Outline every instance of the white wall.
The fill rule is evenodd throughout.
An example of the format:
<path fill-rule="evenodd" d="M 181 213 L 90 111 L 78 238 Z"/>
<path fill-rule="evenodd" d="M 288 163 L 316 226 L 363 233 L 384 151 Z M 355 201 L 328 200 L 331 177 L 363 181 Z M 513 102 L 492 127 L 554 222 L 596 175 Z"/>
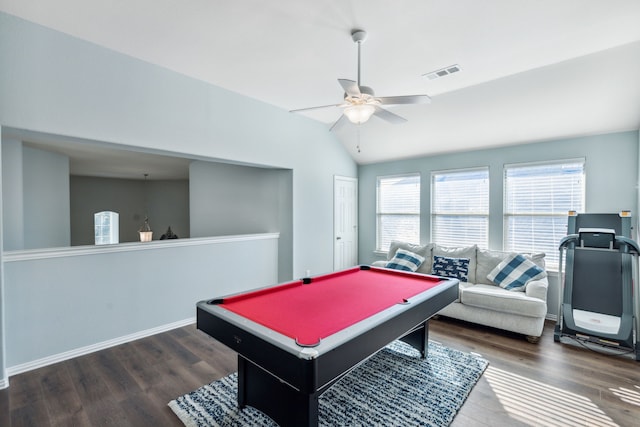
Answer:
<path fill-rule="evenodd" d="M 376 176 L 419 172 L 421 176 L 421 242 L 430 242 L 431 171 L 489 166 L 490 179 L 489 248 L 501 251 L 503 243 L 503 170 L 505 164 L 555 160 L 560 159 L 585 158 L 586 188 L 586 211 L 596 213 L 603 212 L 618 212 L 625 209 L 633 210 L 638 204 L 638 131 L 610 134 L 533 143 L 529 144 L 426 157 L 360 166 L 359 171 L 359 263 L 369 263 L 383 257 L 375 252 L 376 242 Z M 555 315 L 557 311 L 557 275 L 551 275 L 548 305 L 549 314 Z M 638 217 L 638 211 L 632 214 Z"/>
<path fill-rule="evenodd" d="M 0 94 L 0 126 L 78 138 L 179 153 L 194 157 L 270 166 L 292 170 L 292 249 L 290 254 L 293 277 L 301 277 L 307 269 L 314 274 L 331 271 L 333 260 L 333 175 L 356 176 L 357 170 L 355 163 L 325 125 L 240 95 L 13 17 L 0 12 Z M 37 265 L 36 281 L 67 267 L 57 261 Z M 4 365 L 16 363 L 21 358 L 14 354 L 13 341 L 6 341 Z M 13 292 L 0 305 L 1 317 L 10 305 L 15 310 L 21 302 L 12 302 Z M 10 274 L 0 285 L 7 289 L 22 285 L 14 282 L 18 276 Z M 120 280 L 135 290 L 138 284 L 124 274 Z M 6 325 L 17 325 L 12 311 L 5 316 Z M 151 313 L 157 325 L 170 320 L 165 317 Z M 150 268 L 162 269 L 166 266 L 156 259 Z M 84 278 L 73 277 L 75 287 L 84 284 Z M 55 286 L 45 288 L 52 293 L 59 291 Z M 178 286 L 189 286 L 183 280 Z"/>

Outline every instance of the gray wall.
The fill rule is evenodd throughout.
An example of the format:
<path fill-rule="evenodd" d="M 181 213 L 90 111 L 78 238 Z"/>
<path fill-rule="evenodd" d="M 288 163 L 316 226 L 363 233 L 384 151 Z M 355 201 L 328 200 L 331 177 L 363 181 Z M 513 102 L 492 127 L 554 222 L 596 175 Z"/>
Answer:
<path fill-rule="evenodd" d="M 543 142 L 419 158 L 360 166 L 359 171 L 359 262 L 367 264 L 384 256 L 375 252 L 376 238 L 376 176 L 419 172 L 421 176 L 421 242 L 429 242 L 431 237 L 430 226 L 430 207 L 431 197 L 430 180 L 432 171 L 488 166 L 490 175 L 490 197 L 489 248 L 501 251 L 503 243 L 503 169 L 505 164 L 575 158 L 586 158 L 586 212 L 618 212 L 624 209 L 633 210 L 638 204 L 637 184 L 638 176 L 638 131 L 627 132 Z M 557 278 L 553 275 L 550 279 L 549 302 L 549 313 L 555 315 L 557 311 Z"/>
<path fill-rule="evenodd" d="M 7 127 L 162 151 L 179 153 L 184 156 L 266 166 L 290 170 L 292 179 L 291 247 L 283 253 L 291 267 L 290 277 L 301 277 L 307 269 L 313 274 L 331 271 L 333 263 L 333 175 L 356 177 L 357 165 L 325 125 L 261 102 L 112 51 L 0 12 L 0 94 L 0 128 Z M 40 281 L 42 302 L 61 294 L 76 300 L 70 289 L 86 285 L 85 278 L 68 272 L 69 287 L 49 286 L 41 279 L 68 270 L 68 265 L 59 260 L 37 261 L 30 266 L 37 272 L 33 279 Z M 5 316 L 5 325 L 19 325 L 14 317 L 23 302 L 6 297 L 0 308 L 0 319 Z M 175 285 L 176 292 L 204 273 L 194 266 Z M 161 325 L 177 319 L 169 319 L 157 310 L 149 313 L 149 324 Z M 141 285 L 124 273 L 119 280 L 133 292 L 143 292 Z M 11 275 L 0 282 L 0 287 L 19 287 L 27 283 L 13 283 L 22 276 Z M 10 343 L 6 339 L 4 364 L 17 360 Z M 124 319 L 102 318 L 102 322 L 123 321 L 137 316 L 135 310 L 124 314 Z M 134 259 L 123 257 L 119 262 L 124 271 L 133 267 Z M 65 335 L 68 347 L 82 344 L 71 335 Z M 114 294 L 112 304 L 124 304 L 127 296 Z M 213 257 L 210 262 L 221 270 L 229 267 Z M 160 260 L 154 259 L 149 267 L 158 269 L 165 267 Z M 44 337 L 43 346 L 49 346 L 56 336 Z M 81 266 L 81 256 L 73 266 Z M 10 313 L 3 311 L 9 306 L 13 307 Z M 182 262 L 174 258 L 175 266 Z"/>
<path fill-rule="evenodd" d="M 23 146 L 23 177 L 24 249 L 70 246 L 69 172 L 69 160 L 67 156 Z"/>
<path fill-rule="evenodd" d="M 2 189 L 3 209 L 2 234 L 5 250 L 24 249 L 24 226 L 23 173 L 23 160 L 22 141 L 3 139 L 0 146 L 0 152 L 2 152 L 2 180 L 3 184 Z"/>
<path fill-rule="evenodd" d="M 109 210 L 119 212 L 120 243 L 139 241 L 138 231 L 147 212 L 157 241 L 170 225 L 173 232 L 181 238 L 268 232 L 280 232 L 279 244 L 281 281 L 291 279 L 292 262 L 292 170 L 245 166 L 203 161 L 193 161 L 189 180 L 139 180 L 76 176 L 71 176 L 69 184 L 64 179 L 54 185 L 52 180 L 48 181 L 47 196 L 58 201 L 67 201 L 70 205 L 71 246 L 94 245 L 94 213 Z M 11 234 L 13 238 L 5 240 L 5 250 L 27 249 L 22 242 L 26 231 L 22 225 L 25 219 L 22 198 L 39 194 L 39 188 L 23 194 L 22 187 L 22 170 L 53 170 L 57 173 L 68 173 L 68 166 L 56 164 L 65 157 L 49 152 L 26 147 L 19 141 L 5 140 L 2 145 L 5 156 L 5 200 L 12 216 L 6 216 L 3 224 L 7 235 Z M 51 219 L 46 215 L 30 215 L 29 224 L 31 228 L 41 223 L 48 224 Z M 50 157 L 55 161 L 45 165 L 37 159 Z M 195 222 L 195 234 L 190 233 L 190 215 Z M 195 190 L 190 198 L 190 185 Z M 24 156 L 24 152 L 37 154 Z"/>
<path fill-rule="evenodd" d="M 33 365 L 65 359 L 65 352 L 75 352 L 80 349 L 195 317 L 195 306 L 198 301 L 264 286 L 265 281 L 273 283 L 277 280 L 277 236 L 267 239 L 242 239 L 230 242 L 215 242 L 183 241 L 157 242 L 135 245 L 116 245 L 108 247 L 82 249 L 71 248 L 56 254 L 56 258 L 6 255 L 5 264 L 6 328 L 7 366 L 14 373 L 27 370 Z M 255 257 L 247 269 L 247 252 Z M 75 250 L 82 251 L 82 255 L 74 255 Z"/>
<path fill-rule="evenodd" d="M 193 237 L 198 237 L 233 234 L 277 231 L 279 226 L 278 219 L 278 200 L 280 196 L 278 192 L 279 170 L 266 169 L 224 164 L 217 164 L 195 161 L 190 166 L 191 193 L 192 231 Z"/>
<path fill-rule="evenodd" d="M 292 254 L 292 172 L 288 170 L 262 168 L 198 161 L 190 163 L 190 190 L 191 232 L 193 237 L 199 237 L 250 233 L 279 232 L 279 259 L 280 267 L 279 281 L 291 280 Z"/>
<path fill-rule="evenodd" d="M 145 212 L 149 214 L 149 220 L 153 233 L 153 239 L 157 241 L 170 225 L 173 232 L 183 239 L 189 237 L 189 180 L 150 180 L 146 182 L 142 180 L 114 179 L 78 176 L 71 176 L 70 184 L 71 200 L 71 245 L 94 245 L 94 214 L 105 210 L 119 212 L 120 243 L 139 241 L 138 231 L 144 222 Z"/>
<path fill-rule="evenodd" d="M 159 239 L 169 225 L 178 236 L 189 237 L 189 180 L 153 180 L 147 181 L 69 176 L 69 158 L 63 155 L 26 146 L 20 141 L 4 140 L 1 147 L 4 152 L 3 161 L 4 237 L 4 250 L 36 249 L 94 244 L 93 214 L 107 209 L 120 213 L 120 242 L 139 241 L 138 231 L 144 220 L 145 210 L 149 213 L 155 239 Z"/>
<path fill-rule="evenodd" d="M 332 214 L 333 175 L 356 176 L 357 167 L 344 148 L 328 130 L 326 125 L 258 101 L 103 48 L 5 14 L 0 14 L 0 56 L 4 69 L 0 77 L 0 122 L 3 126 L 178 153 L 190 156 L 293 170 L 293 276 L 302 276 L 307 269 L 313 274 L 330 271 L 333 263 Z"/>
<path fill-rule="evenodd" d="M 69 158 L 54 152 L 40 150 L 25 146 L 22 141 L 10 140 L 3 140 L 0 148 L 3 152 L 3 174 L 2 195 L 4 202 L 4 250 L 17 250 L 68 246 L 70 242 L 69 193 Z"/>
<path fill-rule="evenodd" d="M 21 141 L 3 139 L 1 149 L 3 153 L 2 192 L 4 216 L 3 227 L 4 231 L 3 250 L 16 250 L 70 246 L 69 160 L 66 156 L 25 146 Z"/>
<path fill-rule="evenodd" d="M 0 390 L 8 387 L 8 377 L 6 373 L 6 351 L 5 328 L 5 317 L 4 308 L 7 304 L 5 303 L 4 280 L 4 251 L 0 250 Z M 4 172 L 5 170 L 4 157 L 0 148 L 0 165 L 2 168 L 0 175 L 0 179 L 5 180 Z M 4 204 L 0 196 L 0 225 L 4 218 Z M 0 416 L 0 420 L 6 424 L 8 424 L 10 420 L 6 410 L 5 414 Z M 1 243 L 4 238 L 4 232 L 3 227 L 0 227 L 0 243 Z M 2 136 L 2 129 L 0 126 L 0 141 Z M 3 245 L 0 244 L 0 248 L 1 250 Z M 0 192 L 2 187 L 0 184 Z"/>

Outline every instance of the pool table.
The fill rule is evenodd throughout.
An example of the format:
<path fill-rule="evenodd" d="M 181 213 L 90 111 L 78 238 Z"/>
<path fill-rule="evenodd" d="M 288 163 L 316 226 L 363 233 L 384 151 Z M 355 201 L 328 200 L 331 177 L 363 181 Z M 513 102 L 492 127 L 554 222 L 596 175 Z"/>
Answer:
<path fill-rule="evenodd" d="M 238 353 L 238 404 L 241 409 L 249 405 L 264 412 L 280 425 L 305 425 L 314 426 L 318 424 L 318 397 L 332 385 L 360 363 L 394 340 L 401 339 L 415 347 L 426 357 L 428 345 L 428 319 L 458 297 L 458 280 L 368 266 L 360 266 L 328 274 L 306 278 L 245 293 L 197 302 L 197 327 Z"/>

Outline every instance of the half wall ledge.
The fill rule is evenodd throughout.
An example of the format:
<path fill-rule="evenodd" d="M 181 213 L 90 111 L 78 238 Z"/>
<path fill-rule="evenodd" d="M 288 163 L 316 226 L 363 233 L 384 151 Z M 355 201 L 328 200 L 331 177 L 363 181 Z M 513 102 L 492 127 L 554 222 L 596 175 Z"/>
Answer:
<path fill-rule="evenodd" d="M 279 233 L 264 233 L 233 235 L 196 238 L 187 238 L 164 240 L 156 240 L 149 242 L 132 242 L 109 245 L 92 245 L 68 247 L 47 248 L 26 250 L 8 251 L 3 252 L 2 258 L 3 262 L 11 262 L 52 258 L 71 257 L 86 255 L 94 255 L 104 253 L 111 253 L 137 251 L 141 251 L 150 249 L 173 248 L 187 246 L 210 245 L 210 244 L 275 239 L 279 239 Z"/>

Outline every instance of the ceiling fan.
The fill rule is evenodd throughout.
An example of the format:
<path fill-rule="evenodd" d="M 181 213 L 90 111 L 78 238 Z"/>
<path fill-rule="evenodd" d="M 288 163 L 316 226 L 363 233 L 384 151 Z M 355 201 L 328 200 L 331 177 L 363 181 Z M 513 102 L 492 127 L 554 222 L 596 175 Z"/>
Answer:
<path fill-rule="evenodd" d="M 381 105 L 424 104 L 428 104 L 431 100 L 429 96 L 425 95 L 392 96 L 388 97 L 376 97 L 372 88 L 360 84 L 360 80 L 361 72 L 360 68 L 361 62 L 361 44 L 366 40 L 367 34 L 365 30 L 354 29 L 351 33 L 352 39 L 358 46 L 357 81 L 345 79 L 338 79 L 339 83 L 344 90 L 344 102 L 339 104 L 335 104 L 291 110 L 291 112 L 298 112 L 331 107 L 338 107 L 343 108 L 343 115 L 331 126 L 330 131 L 339 126 L 347 119 L 354 124 L 361 124 L 367 122 L 372 115 L 374 115 L 393 124 L 400 124 L 408 120 L 381 107 Z"/>

